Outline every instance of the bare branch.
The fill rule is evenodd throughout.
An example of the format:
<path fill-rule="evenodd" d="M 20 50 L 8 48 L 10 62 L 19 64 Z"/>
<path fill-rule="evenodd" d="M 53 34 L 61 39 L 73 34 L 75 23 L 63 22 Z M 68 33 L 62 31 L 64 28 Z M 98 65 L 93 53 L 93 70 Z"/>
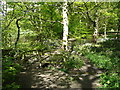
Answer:
<path fill-rule="evenodd" d="M 19 21 L 24 17 L 20 17 L 20 18 L 16 20 L 16 25 L 18 29 L 17 39 L 16 40 L 15 45 L 15 49 L 19 40 L 20 34 L 20 30 Z"/>

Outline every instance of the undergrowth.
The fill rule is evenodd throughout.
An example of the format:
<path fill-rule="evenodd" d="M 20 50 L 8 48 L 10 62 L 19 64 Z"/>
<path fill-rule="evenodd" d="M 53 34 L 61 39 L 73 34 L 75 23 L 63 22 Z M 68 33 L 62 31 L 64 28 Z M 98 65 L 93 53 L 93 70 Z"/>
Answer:
<path fill-rule="evenodd" d="M 3 61 L 2 65 L 3 63 L 3 69 L 2 67 L 3 70 L 2 75 L 3 73 L 2 78 L 2 83 L 3 87 L 2 85 L 3 88 L 1 89 L 5 89 L 6 90 L 6 89 L 10 90 L 11 88 L 11 90 L 16 89 L 21 87 L 15 83 L 16 76 L 21 70 L 22 69 L 20 65 L 16 63 L 12 62 L 15 60 L 13 59 L 15 58 L 11 57 L 6 56 L 5 58 L 4 56 L 2 61 Z"/>
<path fill-rule="evenodd" d="M 79 46 L 79 48 L 75 48 L 79 51 L 79 54 L 84 56 L 88 58 L 92 63 L 100 69 L 106 70 L 105 71 L 105 72 L 101 74 L 100 78 L 101 80 L 101 84 L 104 86 L 101 88 L 119 88 L 120 86 L 120 62 L 119 64 L 120 60 L 120 46 L 119 48 L 120 42 L 116 40 L 108 40 L 108 41 L 95 45 L 87 45 Z M 78 47 L 77 45 L 76 47 Z"/>

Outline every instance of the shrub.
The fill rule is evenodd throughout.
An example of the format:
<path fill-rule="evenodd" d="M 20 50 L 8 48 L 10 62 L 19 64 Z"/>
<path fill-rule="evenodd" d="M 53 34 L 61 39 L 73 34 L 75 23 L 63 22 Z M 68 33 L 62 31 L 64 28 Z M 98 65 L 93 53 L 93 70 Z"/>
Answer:
<path fill-rule="evenodd" d="M 107 69 L 111 69 L 112 68 L 111 65 L 112 65 L 111 60 L 110 58 L 103 55 L 93 53 L 89 53 L 86 57 L 90 59 L 97 67 Z"/>
<path fill-rule="evenodd" d="M 67 60 L 66 60 L 64 64 L 66 68 L 70 69 L 73 68 L 78 68 L 82 67 L 83 63 L 83 62 L 80 58 L 80 57 L 76 55 L 72 55 L 70 56 L 69 56 Z"/>
<path fill-rule="evenodd" d="M 18 73 L 19 73 L 21 69 L 20 65 L 13 62 L 14 61 L 12 57 L 4 57 L 3 60 L 3 69 L 2 67 L 3 71 L 3 81 L 2 79 L 3 85 L 3 89 L 17 88 L 19 88 L 19 85 L 16 85 L 15 81 L 15 77 L 17 74 Z"/>
<path fill-rule="evenodd" d="M 102 84 L 104 88 L 116 88 L 120 87 L 120 79 L 118 73 L 108 72 L 110 73 L 106 72 L 108 73 L 104 73 L 100 76 L 101 80 L 101 84 Z"/>

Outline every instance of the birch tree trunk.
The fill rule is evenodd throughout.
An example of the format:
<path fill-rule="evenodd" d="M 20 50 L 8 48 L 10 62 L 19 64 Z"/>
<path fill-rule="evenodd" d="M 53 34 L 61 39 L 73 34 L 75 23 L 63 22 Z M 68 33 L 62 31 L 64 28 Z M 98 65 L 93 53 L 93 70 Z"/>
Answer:
<path fill-rule="evenodd" d="M 95 42 L 97 40 L 98 34 L 98 28 L 99 30 L 98 23 L 99 19 L 96 13 L 95 27 L 94 26 L 95 30 L 94 32 Z"/>
<path fill-rule="evenodd" d="M 7 5 L 6 1 L 1 1 L 2 11 L 3 16 L 6 16 L 7 10 Z"/>
<path fill-rule="evenodd" d="M 95 17 L 96 17 L 95 22 L 94 30 L 95 29 L 93 36 L 94 36 L 94 42 L 96 43 L 97 42 L 98 34 L 99 34 L 98 31 L 99 28 L 98 23 L 99 19 L 98 14 L 98 10 L 96 10 Z M 95 1 L 95 5 L 97 5 L 96 0 Z"/>
<path fill-rule="evenodd" d="M 68 13 L 67 6 L 67 0 L 64 0 L 63 7 L 63 44 L 62 48 L 65 50 L 68 50 L 68 38 L 67 40 L 68 34 L 68 20 L 67 11 Z"/>

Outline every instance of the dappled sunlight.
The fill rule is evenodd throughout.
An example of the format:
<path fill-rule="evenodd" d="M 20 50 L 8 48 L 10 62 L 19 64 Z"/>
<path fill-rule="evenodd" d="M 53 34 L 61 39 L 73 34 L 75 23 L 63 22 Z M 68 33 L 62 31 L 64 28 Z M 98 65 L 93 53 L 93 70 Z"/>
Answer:
<path fill-rule="evenodd" d="M 85 62 L 84 60 L 84 65 L 79 69 L 71 69 L 66 73 L 60 70 L 53 68 L 55 69 L 48 69 L 47 66 L 43 68 L 42 67 L 40 68 L 34 68 L 35 64 L 36 64 L 38 63 L 34 63 L 33 67 L 32 67 L 25 71 L 20 73 L 18 77 L 19 78 L 17 82 L 18 84 L 22 85 L 23 88 L 95 88 L 101 86 L 99 83 L 100 79 L 99 80 L 100 74 L 103 72 L 99 70 L 90 63 L 86 58 L 82 57 L 81 56 L 82 60 L 84 58 Z M 27 84 L 25 84 L 26 82 Z M 28 84 L 28 86 L 26 85 Z"/>
<path fill-rule="evenodd" d="M 85 89 L 108 88 L 120 88 L 120 14 L 120 1 L 116 2 L 106 2 L 103 0 L 103 2 L 97 2 L 96 0 L 93 2 L 87 1 L 89 2 L 77 2 L 73 0 L 74 2 L 67 0 L 62 0 L 65 2 L 56 1 L 58 2 L 45 2 L 42 0 L 43 2 L 31 1 L 32 2 L 24 2 L 24 0 L 17 2 L 11 2 L 4 0 L 1 1 L 1 16 L 2 20 L 0 36 L 2 36 L 0 43 L 2 64 L 2 89 L 5 90 L 28 89 L 32 88 L 37 89 L 64 89 L 80 89 L 87 90 Z M 49 1 L 55 1 L 51 0 Z"/>
<path fill-rule="evenodd" d="M 85 65 L 80 68 L 79 70 L 75 71 L 71 71 L 70 74 L 74 79 L 75 77 L 75 80 L 77 80 L 81 86 L 80 88 L 94 88 L 99 87 L 102 85 L 98 82 L 100 81 L 99 77 L 100 79 L 100 74 L 103 72 L 101 71 L 94 66 L 87 60 L 85 61 Z M 77 74 L 76 76 L 76 72 L 80 72 Z"/>

